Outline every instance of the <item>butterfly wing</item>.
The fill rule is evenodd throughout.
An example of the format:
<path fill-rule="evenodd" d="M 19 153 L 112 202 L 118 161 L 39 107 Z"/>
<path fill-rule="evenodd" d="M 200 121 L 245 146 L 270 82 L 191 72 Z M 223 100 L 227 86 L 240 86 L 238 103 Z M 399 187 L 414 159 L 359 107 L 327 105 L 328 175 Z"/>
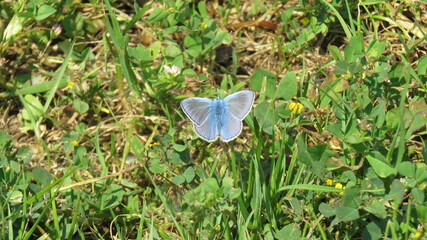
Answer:
<path fill-rule="evenodd" d="M 234 139 L 241 133 L 243 125 L 242 121 L 250 111 L 254 101 L 255 93 L 251 91 L 240 91 L 226 97 L 224 100 L 225 110 L 224 114 L 222 115 L 220 132 L 222 141 L 228 142 Z"/>
<path fill-rule="evenodd" d="M 237 119 L 242 120 L 245 118 L 250 111 L 254 101 L 255 97 L 255 93 L 253 91 L 243 90 L 245 91 L 240 91 L 232 94 L 226 97 L 224 100 L 226 107 L 227 111 L 235 116 Z"/>
<path fill-rule="evenodd" d="M 222 125 L 220 129 L 221 138 L 224 142 L 228 142 L 234 139 L 241 133 L 243 125 L 241 120 L 239 119 L 228 111 L 225 111 L 221 118 Z"/>
<path fill-rule="evenodd" d="M 216 118 L 213 110 L 212 109 L 213 101 L 209 99 L 205 98 L 200 98 L 196 97 L 194 98 L 188 98 L 181 101 L 181 107 L 186 115 L 188 116 L 193 123 L 194 130 L 199 136 L 201 138 L 209 142 L 214 141 L 218 136 L 218 130 Z"/>
<path fill-rule="evenodd" d="M 207 119 L 201 124 L 203 125 L 198 125 L 194 124 L 194 128 L 199 137 L 205 140 L 205 141 L 212 142 L 216 140 L 219 135 L 218 130 L 217 124 L 218 122 L 215 115 L 214 111 L 211 109 L 208 114 Z"/>
<path fill-rule="evenodd" d="M 207 119 L 210 112 L 211 107 L 213 103 L 213 101 L 209 99 L 205 98 L 193 97 L 195 98 L 188 98 L 181 101 L 180 105 L 184 112 L 187 116 L 195 125 L 199 126 L 203 124 Z"/>

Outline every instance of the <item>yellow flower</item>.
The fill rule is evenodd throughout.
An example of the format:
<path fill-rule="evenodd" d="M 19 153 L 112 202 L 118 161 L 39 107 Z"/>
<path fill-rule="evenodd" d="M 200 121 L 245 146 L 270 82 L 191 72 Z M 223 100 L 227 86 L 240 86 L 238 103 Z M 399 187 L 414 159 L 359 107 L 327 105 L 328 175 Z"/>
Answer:
<path fill-rule="evenodd" d="M 214 228 L 218 233 L 221 229 L 221 224 L 220 226 L 219 224 L 215 226 Z"/>
<path fill-rule="evenodd" d="M 307 25 L 311 22 L 310 21 L 306 16 L 305 18 L 303 18 L 301 22 L 302 22 L 303 25 Z"/>
<path fill-rule="evenodd" d="M 293 102 L 288 105 L 288 106 L 292 113 L 292 114 L 297 115 L 295 114 L 299 114 L 301 113 L 303 109 L 303 105 L 300 103 Z"/>
<path fill-rule="evenodd" d="M 337 183 L 335 186 L 336 189 L 340 189 L 344 190 L 347 188 L 340 183 Z M 344 191 L 343 191 L 338 194 L 342 195 L 344 194 Z"/>
<path fill-rule="evenodd" d="M 331 186 L 332 186 L 333 182 L 333 180 L 329 179 L 326 180 L 326 185 Z"/>
<path fill-rule="evenodd" d="M 73 88 L 75 86 L 75 82 L 71 81 L 69 81 L 68 84 L 68 88 Z"/>
<path fill-rule="evenodd" d="M 200 26 L 201 30 L 203 30 L 207 28 L 208 26 L 206 23 L 202 22 Z"/>
<path fill-rule="evenodd" d="M 78 141 L 74 140 L 71 142 L 74 146 L 77 146 L 78 145 Z"/>

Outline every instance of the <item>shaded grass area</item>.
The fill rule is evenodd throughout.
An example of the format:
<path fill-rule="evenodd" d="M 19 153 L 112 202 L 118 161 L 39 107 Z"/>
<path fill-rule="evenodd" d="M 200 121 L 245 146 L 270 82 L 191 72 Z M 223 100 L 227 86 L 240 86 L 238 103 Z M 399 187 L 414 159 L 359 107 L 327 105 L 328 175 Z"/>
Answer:
<path fill-rule="evenodd" d="M 0 141 L 1 239 L 59 238 L 118 239 L 380 239 L 423 239 L 427 228 L 426 183 L 427 63 L 426 26 L 427 6 L 426 2 L 350 1 L 143 1 L 134 3 L 123 1 L 4 1 L 0 3 Z M 179 107 L 179 102 L 188 97 L 223 97 L 243 89 L 251 89 L 257 95 L 252 112 L 246 117 L 242 134 L 230 143 L 216 142 L 208 143 L 197 137 L 190 122 Z"/>

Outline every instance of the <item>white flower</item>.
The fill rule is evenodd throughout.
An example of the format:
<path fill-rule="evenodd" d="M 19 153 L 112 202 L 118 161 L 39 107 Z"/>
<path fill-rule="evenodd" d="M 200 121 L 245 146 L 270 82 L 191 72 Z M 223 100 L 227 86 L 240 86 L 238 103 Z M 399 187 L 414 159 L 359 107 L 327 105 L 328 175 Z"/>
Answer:
<path fill-rule="evenodd" d="M 181 72 L 181 68 L 178 68 L 180 67 L 174 65 L 171 67 L 167 65 L 163 65 L 163 67 L 165 71 L 165 73 L 172 75 L 173 77 L 177 77 Z"/>

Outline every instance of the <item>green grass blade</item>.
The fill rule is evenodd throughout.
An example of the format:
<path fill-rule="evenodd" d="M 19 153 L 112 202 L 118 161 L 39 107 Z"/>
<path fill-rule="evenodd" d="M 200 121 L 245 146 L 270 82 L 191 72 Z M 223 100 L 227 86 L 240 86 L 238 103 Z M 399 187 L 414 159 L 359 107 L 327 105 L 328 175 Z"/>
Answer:
<path fill-rule="evenodd" d="M 335 188 L 333 187 L 319 185 L 311 184 L 297 184 L 293 185 L 290 185 L 281 187 L 278 191 L 278 192 L 286 190 L 305 190 L 323 192 L 342 192 L 345 190 Z"/>
<path fill-rule="evenodd" d="M 65 58 L 60 68 L 58 75 L 57 75 L 53 85 L 49 92 L 48 93 L 44 107 L 44 112 L 46 112 L 55 95 L 57 90 L 60 85 L 62 79 L 64 75 L 66 68 L 67 70 L 69 60 L 72 54 L 75 42 L 75 40 L 72 42 L 66 57 Z"/>
<path fill-rule="evenodd" d="M 348 39 L 351 39 L 352 36 L 356 34 L 354 33 L 352 33 L 349 28 L 345 21 L 340 14 L 330 3 L 325 0 L 320 0 L 320 1 L 332 10 L 338 19 Z"/>

